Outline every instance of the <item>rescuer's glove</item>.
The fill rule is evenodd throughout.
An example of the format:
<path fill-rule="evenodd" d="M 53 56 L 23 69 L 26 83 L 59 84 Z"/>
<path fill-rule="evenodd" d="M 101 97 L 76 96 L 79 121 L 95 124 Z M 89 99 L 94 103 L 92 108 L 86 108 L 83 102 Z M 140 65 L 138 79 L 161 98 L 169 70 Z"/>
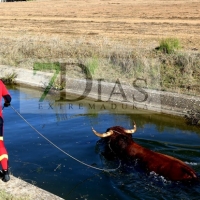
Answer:
<path fill-rule="evenodd" d="M 4 107 L 6 107 L 10 106 L 10 103 L 6 102 L 4 103 Z"/>

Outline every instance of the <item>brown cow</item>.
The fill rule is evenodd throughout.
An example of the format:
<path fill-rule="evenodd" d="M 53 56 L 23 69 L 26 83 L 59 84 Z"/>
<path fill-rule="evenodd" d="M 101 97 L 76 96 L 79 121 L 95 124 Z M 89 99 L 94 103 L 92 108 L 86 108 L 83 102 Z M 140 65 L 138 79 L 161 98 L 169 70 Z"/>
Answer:
<path fill-rule="evenodd" d="M 173 157 L 152 151 L 141 146 L 133 141 L 131 133 L 135 133 L 136 129 L 136 125 L 134 122 L 134 129 L 130 130 L 125 129 L 119 126 L 115 126 L 107 129 L 106 133 L 101 134 L 97 132 L 92 128 L 94 134 L 101 138 L 107 138 L 108 146 L 112 152 L 113 152 L 121 159 L 137 160 L 138 164 L 139 162 L 142 167 L 149 172 L 153 172 L 164 177 L 169 180 L 176 181 L 192 181 L 198 179 L 196 174 L 194 170 L 180 160 Z"/>

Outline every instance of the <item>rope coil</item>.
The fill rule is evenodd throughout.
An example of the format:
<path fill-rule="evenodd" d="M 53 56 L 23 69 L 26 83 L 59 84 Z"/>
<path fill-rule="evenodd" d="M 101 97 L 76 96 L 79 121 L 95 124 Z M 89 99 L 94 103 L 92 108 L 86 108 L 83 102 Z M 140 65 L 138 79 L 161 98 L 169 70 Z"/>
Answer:
<path fill-rule="evenodd" d="M 36 132 L 43 138 L 47 141 L 57 149 L 74 160 L 86 166 L 97 170 L 106 172 L 110 172 L 118 170 L 121 166 L 121 162 L 119 160 L 119 166 L 117 168 L 113 169 L 104 169 L 96 167 L 93 166 L 83 162 L 74 157 L 59 147 L 51 141 L 41 133 L 26 120 L 12 105 L 10 105 L 11 107 L 20 117 L 21 118 Z"/>

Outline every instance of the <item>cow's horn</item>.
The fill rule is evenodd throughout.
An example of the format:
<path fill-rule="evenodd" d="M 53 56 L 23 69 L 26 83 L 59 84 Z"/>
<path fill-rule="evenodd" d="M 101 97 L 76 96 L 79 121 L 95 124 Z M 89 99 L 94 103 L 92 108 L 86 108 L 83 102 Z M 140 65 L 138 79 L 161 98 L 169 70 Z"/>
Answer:
<path fill-rule="evenodd" d="M 96 132 L 92 127 L 92 131 L 95 132 L 93 133 L 99 137 L 104 138 L 112 135 L 113 133 L 113 131 L 111 130 L 105 133 L 100 133 Z"/>
<path fill-rule="evenodd" d="M 133 120 L 133 123 L 134 129 L 129 129 L 131 130 L 125 129 L 125 133 L 130 134 L 131 134 L 135 133 L 137 128 L 136 129 L 136 124 Z"/>

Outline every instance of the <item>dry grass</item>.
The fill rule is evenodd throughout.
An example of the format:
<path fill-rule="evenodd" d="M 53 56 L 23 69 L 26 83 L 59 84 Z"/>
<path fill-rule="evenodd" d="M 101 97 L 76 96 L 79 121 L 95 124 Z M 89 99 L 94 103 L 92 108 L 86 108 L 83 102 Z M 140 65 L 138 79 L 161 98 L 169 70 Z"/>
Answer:
<path fill-rule="evenodd" d="M 138 41 L 142 41 L 146 46 L 154 46 L 156 42 L 158 42 L 160 38 L 173 37 L 179 38 L 183 42 L 183 46 L 189 49 L 200 47 L 199 25 L 200 19 L 200 2 L 197 0 L 179 0 L 175 1 L 161 0 L 122 0 L 95 0 L 34 0 L 36 1 L 25 2 L 1 3 L 0 6 L 0 25 L 1 35 L 11 36 L 16 38 L 26 34 L 28 37 L 40 35 L 50 37 L 57 36 L 68 41 L 82 37 L 86 38 L 89 41 L 97 36 L 104 38 L 108 38 L 113 41 L 120 42 L 128 41 L 132 45 L 137 46 Z"/>
<path fill-rule="evenodd" d="M 77 39 L 70 42 L 62 40 L 57 37 L 53 38 L 39 37 L 30 37 L 24 36 L 14 40 L 14 39 L 7 40 L 10 45 L 1 45 L 0 54 L 0 63 L 24 68 L 33 69 L 34 63 L 48 63 L 59 62 L 65 68 L 66 72 L 70 77 L 77 78 L 85 78 L 85 75 L 82 69 L 77 65 L 71 64 L 69 63 L 80 63 L 85 65 L 89 69 L 93 79 L 103 79 L 110 82 L 115 82 L 119 79 L 122 84 L 132 85 L 134 80 L 139 78 L 146 81 L 139 81 L 140 86 L 152 89 L 164 90 L 168 91 L 199 95 L 199 90 L 200 72 L 199 68 L 200 64 L 200 54 L 189 51 L 175 51 L 169 54 L 152 49 L 144 48 L 140 46 L 134 48 L 128 44 L 113 43 L 107 39 L 97 38 L 89 41 L 83 38 Z"/>

